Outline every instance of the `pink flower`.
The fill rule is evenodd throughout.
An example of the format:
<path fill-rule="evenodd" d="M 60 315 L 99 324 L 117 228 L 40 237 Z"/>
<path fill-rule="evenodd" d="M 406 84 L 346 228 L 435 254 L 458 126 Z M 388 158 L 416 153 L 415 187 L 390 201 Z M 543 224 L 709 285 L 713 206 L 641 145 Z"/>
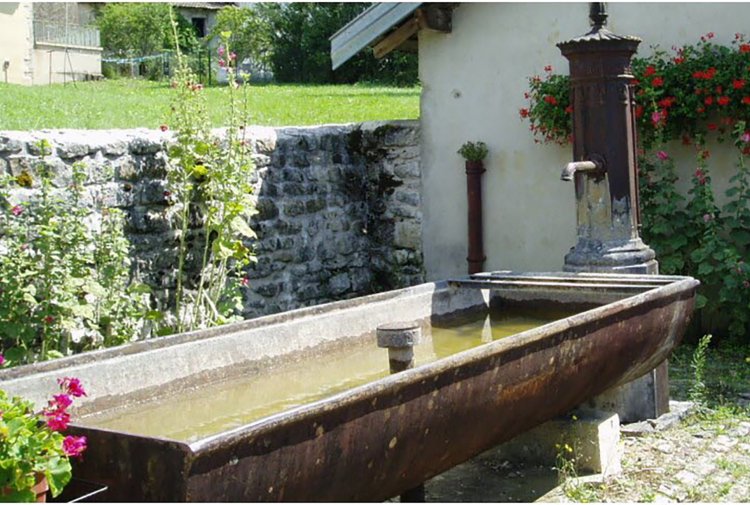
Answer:
<path fill-rule="evenodd" d="M 662 119 L 662 113 L 659 111 L 654 111 L 651 116 L 651 120 L 654 125 L 655 126 L 659 124 L 659 123 Z"/>
<path fill-rule="evenodd" d="M 229 58 L 231 62 L 232 61 L 236 60 L 236 53 L 232 52 L 229 54 Z"/>
<path fill-rule="evenodd" d="M 81 384 L 79 379 L 70 377 L 66 377 L 62 379 L 58 379 L 58 383 L 63 391 L 75 397 L 87 396 L 83 388 Z"/>
<path fill-rule="evenodd" d="M 750 132 L 747 131 L 743 133 L 743 134 L 740 138 L 743 142 L 748 143 L 750 143 Z"/>
<path fill-rule="evenodd" d="M 4 365 L 5 361 L 4 355 L 0 354 L 0 366 Z"/>
<path fill-rule="evenodd" d="M 67 456 L 72 457 L 80 457 L 87 447 L 87 440 L 85 436 L 66 436 L 63 441 L 63 450 Z"/>
<path fill-rule="evenodd" d="M 218 50 L 218 54 L 219 56 L 223 56 L 225 54 L 225 50 L 224 46 L 219 46 Z"/>
<path fill-rule="evenodd" d="M 669 156 L 667 152 L 659 150 L 656 154 L 659 159 L 663 161 L 667 160 L 669 157 Z"/>
<path fill-rule="evenodd" d="M 547 65 L 544 67 L 544 71 L 547 72 L 552 72 L 552 68 L 553 69 L 551 65 Z"/>
<path fill-rule="evenodd" d="M 53 399 L 50 403 L 50 407 L 56 407 L 60 411 L 67 409 L 71 405 L 73 401 L 69 395 L 65 394 L 59 394 L 57 395 L 53 395 Z"/>
<path fill-rule="evenodd" d="M 54 431 L 62 431 L 66 430 L 70 421 L 70 416 L 67 412 L 60 410 L 49 412 L 45 412 L 45 415 L 48 416 L 47 424 L 50 429 Z"/>
<path fill-rule="evenodd" d="M 750 281 L 746 280 L 743 281 L 743 286 L 746 288 L 750 288 Z"/>
<path fill-rule="evenodd" d="M 240 284 L 245 287 L 249 285 L 249 278 L 246 276 L 240 280 Z"/>
<path fill-rule="evenodd" d="M 16 217 L 23 213 L 23 207 L 19 205 L 14 205 L 16 206 L 12 207 L 11 212 Z"/>

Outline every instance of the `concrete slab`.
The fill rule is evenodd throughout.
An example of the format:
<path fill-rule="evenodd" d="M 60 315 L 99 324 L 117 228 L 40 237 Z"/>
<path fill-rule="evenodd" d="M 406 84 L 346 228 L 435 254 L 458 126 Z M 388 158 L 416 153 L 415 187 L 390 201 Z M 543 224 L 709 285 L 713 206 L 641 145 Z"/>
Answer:
<path fill-rule="evenodd" d="M 558 453 L 565 450 L 565 444 L 572 448 L 571 454 L 576 460 L 576 471 L 584 473 L 590 472 L 608 476 L 620 473 L 622 452 L 620 445 L 619 418 L 616 413 L 590 410 L 578 410 L 570 415 L 550 421 L 514 439 L 499 446 L 497 454 L 513 462 L 521 462 L 527 464 L 555 466 Z"/>

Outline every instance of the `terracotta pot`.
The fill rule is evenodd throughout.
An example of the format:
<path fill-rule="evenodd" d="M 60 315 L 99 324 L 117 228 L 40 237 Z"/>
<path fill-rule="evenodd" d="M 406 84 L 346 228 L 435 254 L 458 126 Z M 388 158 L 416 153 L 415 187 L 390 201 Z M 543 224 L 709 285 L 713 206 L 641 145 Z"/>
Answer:
<path fill-rule="evenodd" d="M 40 503 L 42 502 L 46 502 L 47 493 L 49 489 L 48 482 L 46 476 L 42 473 L 38 473 L 36 476 L 36 483 L 31 489 L 36 495 L 36 502 Z"/>
<path fill-rule="evenodd" d="M 41 503 L 46 502 L 47 493 L 49 489 L 48 482 L 46 476 L 42 473 L 36 473 L 36 481 L 34 485 L 31 490 L 36 496 L 36 502 Z M 10 490 L 7 486 L 3 488 L 0 488 L 0 497 L 10 494 Z"/>

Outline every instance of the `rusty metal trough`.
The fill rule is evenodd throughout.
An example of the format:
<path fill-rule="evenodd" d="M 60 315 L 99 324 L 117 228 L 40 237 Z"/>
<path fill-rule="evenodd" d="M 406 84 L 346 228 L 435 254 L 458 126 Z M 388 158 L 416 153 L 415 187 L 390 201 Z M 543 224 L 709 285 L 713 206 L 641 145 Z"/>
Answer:
<path fill-rule="evenodd" d="M 80 415 L 140 401 L 192 385 L 247 373 L 262 373 L 262 368 L 310 353 L 319 353 L 363 339 L 374 339 L 378 324 L 416 319 L 429 326 L 430 320 L 477 309 L 509 305 L 572 309 L 572 316 L 438 360 L 248 424 L 189 443 L 79 426 L 72 430 L 89 438 L 89 448 L 83 460 L 74 464 L 75 476 L 108 485 L 108 501 L 377 501 L 392 497 L 490 448 L 571 409 L 607 389 L 639 377 L 661 363 L 680 340 L 692 313 L 697 280 L 687 277 L 592 274 L 518 274 L 495 271 L 260 318 L 225 327 L 173 336 L 0 372 L 4 390 L 44 403 L 59 376 L 79 376 L 90 393 L 78 410 Z"/>

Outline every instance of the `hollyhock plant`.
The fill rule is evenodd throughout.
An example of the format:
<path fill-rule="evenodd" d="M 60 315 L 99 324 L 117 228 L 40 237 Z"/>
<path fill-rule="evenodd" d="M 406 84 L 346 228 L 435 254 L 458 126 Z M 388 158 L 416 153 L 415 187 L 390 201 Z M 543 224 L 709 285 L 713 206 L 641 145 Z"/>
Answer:
<path fill-rule="evenodd" d="M 28 502 L 37 500 L 36 492 L 32 489 L 42 477 L 46 479 L 52 497 L 58 496 L 71 479 L 72 469 L 69 458 L 82 456 L 87 447 L 86 436 L 65 436 L 60 432 L 66 430 L 70 420 L 70 414 L 66 411 L 73 403 L 71 396 L 80 396 L 85 395 L 79 379 L 67 377 L 58 381 L 61 393 L 53 395 L 47 407 L 36 413 L 31 402 L 19 397 L 10 397 L 4 390 L 0 389 L 0 470 L 0 488 L 2 492 L 2 501 Z"/>

